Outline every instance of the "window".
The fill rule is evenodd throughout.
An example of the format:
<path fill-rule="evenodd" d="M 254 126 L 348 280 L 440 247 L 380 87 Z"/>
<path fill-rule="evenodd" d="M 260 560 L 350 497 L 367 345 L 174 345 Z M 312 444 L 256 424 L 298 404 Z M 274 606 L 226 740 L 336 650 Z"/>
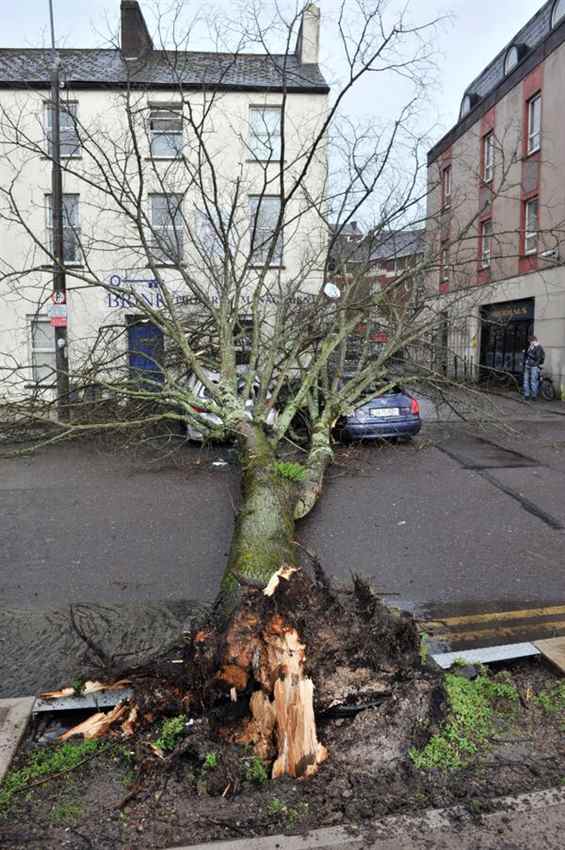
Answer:
<path fill-rule="evenodd" d="M 538 198 L 534 198 L 525 202 L 525 222 L 524 245 L 524 254 L 533 254 L 537 252 L 538 232 L 538 219 L 539 207 Z"/>
<path fill-rule="evenodd" d="M 43 317 L 32 318 L 30 324 L 31 338 L 32 380 L 37 383 L 55 383 L 56 377 L 56 354 L 54 329 L 52 328 L 48 319 Z"/>
<path fill-rule="evenodd" d="M 469 114 L 471 110 L 473 105 L 471 95 L 467 94 L 463 97 L 460 113 L 460 117 L 462 118 Z"/>
<path fill-rule="evenodd" d="M 79 205 L 79 194 L 63 194 L 63 263 L 80 263 L 81 259 L 80 246 Z M 47 242 L 50 254 L 54 255 L 53 230 L 53 217 L 52 196 L 47 194 L 46 199 L 47 223 Z"/>
<path fill-rule="evenodd" d="M 492 181 L 494 174 L 494 132 L 492 131 L 483 137 L 483 178 L 484 182 L 488 182 Z"/>
<path fill-rule="evenodd" d="M 507 75 L 518 65 L 520 57 L 518 47 L 514 45 L 510 47 L 506 54 L 504 62 L 504 74 Z"/>
<path fill-rule="evenodd" d="M 77 108 L 78 104 L 75 102 L 61 102 L 59 111 L 60 121 L 60 141 L 61 157 L 66 158 L 80 156 L 80 141 L 77 130 Z M 53 120 L 55 111 L 49 102 L 45 104 L 46 112 L 47 135 L 48 152 L 49 156 L 53 156 Z"/>
<path fill-rule="evenodd" d="M 450 275 L 449 274 L 449 249 L 445 247 L 441 249 L 441 254 L 440 283 L 448 283 Z"/>
<path fill-rule="evenodd" d="M 481 268 L 489 268 L 491 261 L 492 245 L 493 227 L 492 220 L 489 219 L 481 223 Z"/>
<path fill-rule="evenodd" d="M 182 195 L 174 194 L 151 194 L 150 199 L 150 216 L 152 231 L 151 241 L 154 252 L 154 259 L 160 262 L 174 264 L 181 260 L 183 253 L 183 228 L 182 205 Z"/>
<path fill-rule="evenodd" d="M 281 203 L 279 197 L 267 196 L 250 196 L 250 218 L 252 259 L 255 264 L 265 263 L 270 256 L 270 265 L 282 265 L 283 255 L 283 237 L 281 229 L 277 235 L 277 240 L 273 250 L 272 245 L 279 217 Z"/>
<path fill-rule="evenodd" d="M 565 15 L 565 0 L 556 0 L 552 9 L 551 24 L 552 28 L 556 27 L 561 21 Z"/>
<path fill-rule="evenodd" d="M 541 94 L 538 94 L 528 101 L 528 126 L 527 153 L 531 154 L 539 150 L 541 145 Z"/>
<path fill-rule="evenodd" d="M 225 254 L 224 245 L 224 241 L 219 220 L 215 222 L 204 210 L 195 210 L 196 222 L 195 231 L 199 247 L 206 257 L 210 258 L 215 257 L 224 258 Z M 230 220 L 229 211 L 221 218 L 225 229 Z M 233 232 L 228 237 L 230 244 L 233 240 Z"/>
<path fill-rule="evenodd" d="M 450 165 L 443 169 L 442 176 L 442 205 L 444 208 L 450 206 L 452 189 L 452 166 Z"/>
<path fill-rule="evenodd" d="M 177 158 L 182 155 L 183 143 L 183 130 L 182 115 L 179 110 L 171 108 L 165 109 L 151 109 L 149 121 L 150 133 L 150 153 L 153 158 Z"/>
<path fill-rule="evenodd" d="M 259 161 L 280 160 L 281 152 L 281 109 L 277 107 L 251 107 L 249 117 L 249 146 L 252 156 Z"/>

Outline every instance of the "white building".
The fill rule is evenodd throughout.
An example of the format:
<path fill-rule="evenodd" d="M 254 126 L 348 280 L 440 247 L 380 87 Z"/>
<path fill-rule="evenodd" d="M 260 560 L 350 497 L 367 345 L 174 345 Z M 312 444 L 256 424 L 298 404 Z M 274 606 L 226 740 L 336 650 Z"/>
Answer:
<path fill-rule="evenodd" d="M 265 273 L 275 289 L 301 278 L 301 292 L 318 291 L 322 280 L 326 235 L 316 208 L 323 204 L 327 171 L 325 140 L 318 144 L 303 180 L 298 179 L 327 114 L 328 87 L 318 67 L 320 15 L 316 6 L 305 8 L 294 52 L 284 55 L 156 50 L 136 0 L 121 0 L 121 48 L 60 50 L 62 89 L 61 109 L 69 361 L 76 364 L 111 337 L 139 350 L 136 319 L 140 302 L 157 311 L 191 307 L 197 290 L 216 305 L 228 292 L 223 275 L 226 243 L 233 249 L 233 263 L 245 291 L 238 294 L 242 308 L 253 289 L 253 275 L 262 280 Z M 53 258 L 51 253 L 50 66 L 53 58 L 47 49 L 0 49 L 0 399 L 54 383 L 55 343 L 49 316 L 53 283 Z M 286 198 L 284 234 L 271 249 L 269 238 L 280 210 L 281 194 Z M 157 327 L 152 351 L 163 344 Z M 296 192 L 287 190 L 296 181 Z"/>

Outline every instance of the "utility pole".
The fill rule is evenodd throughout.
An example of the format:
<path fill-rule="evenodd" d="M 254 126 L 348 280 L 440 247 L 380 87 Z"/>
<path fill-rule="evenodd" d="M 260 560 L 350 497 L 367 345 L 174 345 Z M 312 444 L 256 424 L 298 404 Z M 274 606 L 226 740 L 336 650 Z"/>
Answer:
<path fill-rule="evenodd" d="M 66 281 L 64 263 L 63 210 L 63 196 L 61 158 L 60 119 L 60 60 L 56 49 L 53 4 L 53 0 L 49 0 L 52 53 L 51 86 L 51 125 L 50 152 L 52 163 L 52 192 L 51 197 L 52 211 L 52 253 L 54 257 L 53 278 L 53 304 L 67 306 Z M 57 412 L 60 420 L 66 420 L 69 416 L 69 383 L 66 316 L 64 319 L 53 319 L 55 337 L 56 369 Z"/>

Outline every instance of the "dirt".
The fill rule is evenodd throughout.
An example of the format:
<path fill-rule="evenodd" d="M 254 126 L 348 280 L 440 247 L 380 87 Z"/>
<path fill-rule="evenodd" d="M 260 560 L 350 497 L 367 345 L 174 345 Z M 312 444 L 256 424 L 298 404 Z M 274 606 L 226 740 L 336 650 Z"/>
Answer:
<path fill-rule="evenodd" d="M 494 797 L 560 786 L 565 778 L 565 744 L 563 740 L 563 712 L 549 713 L 536 696 L 559 680 L 552 670 L 539 660 L 518 662 L 506 669 L 506 678 L 518 691 L 511 709 L 498 714 L 490 735 L 475 755 L 467 754 L 464 767 L 449 769 L 418 769 L 409 755 L 412 747 L 421 749 L 442 726 L 448 712 L 443 675 L 419 659 L 415 626 L 409 616 L 387 610 L 365 585 L 357 582 L 345 592 L 335 593 L 320 572 L 312 586 L 299 577 L 269 601 L 253 599 L 255 590 L 247 595 L 248 604 L 267 618 L 274 611 L 290 616 L 309 649 L 309 666 L 316 685 L 315 695 L 319 738 L 330 754 L 312 779 L 268 779 L 269 764 L 259 763 L 250 746 L 233 744 L 233 729 L 246 721 L 246 691 L 233 703 L 207 680 L 211 641 L 204 643 L 199 664 L 194 653 L 196 634 L 175 652 L 186 664 L 173 666 L 166 657 L 161 666 L 135 675 L 134 688 L 142 720 L 133 738 L 116 737 L 104 743 L 95 756 L 77 768 L 16 795 L 0 817 L 0 847 L 15 850 L 47 850 L 64 847 L 73 850 L 140 850 L 280 833 L 304 833 L 313 828 L 340 824 L 370 829 L 372 819 L 393 814 L 412 814 L 427 808 L 464 804 L 475 815 L 488 811 Z M 151 745 L 163 736 L 162 721 L 184 713 L 194 721 L 160 758 Z M 22 767 L 35 747 L 53 747 L 45 728 L 32 728 L 14 767 Z M 171 665 L 180 670 L 172 678 Z"/>

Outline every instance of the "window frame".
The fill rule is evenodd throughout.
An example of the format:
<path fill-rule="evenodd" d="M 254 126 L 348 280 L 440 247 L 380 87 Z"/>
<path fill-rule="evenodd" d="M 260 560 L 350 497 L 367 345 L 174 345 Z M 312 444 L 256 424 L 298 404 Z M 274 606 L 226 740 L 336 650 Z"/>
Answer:
<path fill-rule="evenodd" d="M 520 61 L 520 52 L 517 45 L 514 44 L 509 47 L 505 55 L 504 62 L 504 75 L 505 77 L 509 75 L 516 68 Z M 511 63 L 510 57 L 514 57 L 514 61 Z"/>
<path fill-rule="evenodd" d="M 539 227 L 539 196 L 535 196 L 524 201 L 524 221 L 523 248 L 525 256 L 532 256 L 538 253 Z M 535 230 L 529 230 L 529 211 L 533 204 L 535 204 Z M 534 247 L 528 247 L 528 241 L 534 239 Z"/>
<path fill-rule="evenodd" d="M 450 280 L 449 255 L 449 246 L 441 246 L 440 265 L 440 284 L 449 284 Z"/>
<path fill-rule="evenodd" d="M 539 91 L 527 100 L 527 133 L 526 150 L 527 156 L 538 152 L 541 148 L 541 135 L 542 125 L 541 121 L 542 113 L 542 93 Z M 533 120 L 537 116 L 537 127 L 533 127 Z M 535 110 L 535 106 L 540 104 L 536 114 Z"/>
<path fill-rule="evenodd" d="M 65 266 L 74 266 L 81 265 L 82 261 L 81 231 L 80 222 L 80 193 L 63 193 L 63 256 L 62 261 Z M 49 252 L 52 257 L 54 253 L 53 238 L 53 218 L 52 195 L 50 192 L 45 195 L 46 223 L 46 227 L 47 243 Z M 76 211 L 76 223 L 68 222 L 67 210 L 65 207 L 66 200 L 70 198 L 76 199 L 76 205 L 73 210 Z M 70 260 L 65 254 L 65 248 L 68 243 L 65 234 L 70 232 L 72 235 L 73 242 L 75 246 L 74 257 Z"/>
<path fill-rule="evenodd" d="M 280 214 L 282 200 L 279 195 L 256 195 L 252 194 L 248 196 L 250 228 L 250 254 L 251 266 L 265 267 L 267 256 L 270 252 L 273 235 L 272 230 L 270 236 L 265 236 L 259 243 L 259 247 L 254 247 L 257 240 L 257 234 L 259 230 L 266 231 L 265 227 L 259 228 L 258 210 L 266 202 L 278 201 L 277 221 Z M 284 240 L 283 227 L 282 225 L 268 268 L 284 267 Z M 260 250 L 262 256 L 256 256 Z"/>
<path fill-rule="evenodd" d="M 169 105 L 158 106 L 154 104 L 149 107 L 149 115 L 148 119 L 149 131 L 149 148 L 150 158 L 154 160 L 173 160 L 182 159 L 184 144 L 184 123 L 182 111 L 182 104 L 177 107 Z M 154 143 L 160 139 L 166 138 L 168 135 L 178 139 L 180 136 L 180 146 L 174 144 L 170 145 L 170 153 L 155 153 L 154 148 Z M 174 121 L 176 117 L 180 126 L 178 130 L 156 130 L 152 122 Z"/>
<path fill-rule="evenodd" d="M 491 267 L 492 253 L 493 227 L 493 222 L 491 217 L 480 222 L 480 269 L 487 269 Z M 487 227 L 490 231 L 487 233 Z"/>
<path fill-rule="evenodd" d="M 264 105 L 251 104 L 249 107 L 248 122 L 248 148 L 252 161 L 261 162 L 271 162 L 275 163 L 281 161 L 282 147 L 282 117 L 283 107 L 279 105 L 264 104 Z M 256 132 L 257 128 L 253 120 L 253 115 L 266 112 L 276 112 L 278 115 L 278 134 L 271 134 L 267 128 L 267 122 L 264 124 L 266 132 L 261 135 Z M 262 147 L 265 154 L 267 151 L 267 145 L 263 140 L 264 138 L 268 139 L 271 156 L 267 157 L 263 155 L 259 155 Z M 272 143 L 272 139 L 278 140 L 276 149 Z"/>
<path fill-rule="evenodd" d="M 552 30 L 558 26 L 562 22 L 565 17 L 565 0 L 555 0 L 552 8 L 551 15 L 551 28 Z"/>
<path fill-rule="evenodd" d="M 494 130 L 491 130 L 483 136 L 483 149 L 482 153 L 483 159 L 482 179 L 484 183 L 491 183 L 494 177 L 495 159 L 495 143 Z"/>
<path fill-rule="evenodd" d="M 442 209 L 447 209 L 451 206 L 452 190 L 452 164 L 448 164 L 442 168 Z"/>
<path fill-rule="evenodd" d="M 148 194 L 149 208 L 150 236 L 150 244 L 151 250 L 156 252 L 152 259 L 159 265 L 174 266 L 183 262 L 185 247 L 184 231 L 183 227 L 184 221 L 183 210 L 184 194 L 172 192 L 151 192 Z M 156 224 L 154 218 L 154 210 L 153 201 L 157 198 L 176 198 L 178 202 L 174 213 L 180 217 L 180 229 L 178 223 L 175 223 L 174 216 L 170 216 L 170 224 Z M 164 252 L 162 245 L 165 241 L 161 235 L 157 241 L 156 237 L 159 231 L 170 231 L 174 233 L 174 243 L 178 249 L 178 253 L 175 258 L 171 257 L 172 252 Z M 168 202 L 167 203 L 168 212 L 172 213 Z"/>
<path fill-rule="evenodd" d="M 61 159 L 81 159 L 82 153 L 80 138 L 77 130 L 78 108 L 79 104 L 78 100 L 66 101 L 61 100 L 60 103 L 60 127 Z M 45 138 L 47 146 L 47 155 L 51 160 L 53 157 L 52 142 L 51 138 L 52 130 L 52 117 L 54 113 L 54 108 L 52 104 L 49 100 L 44 100 L 45 124 Z M 63 126 L 62 116 L 71 116 L 71 122 L 70 126 Z M 73 153 L 63 153 L 65 144 L 69 146 L 73 145 L 72 149 Z M 72 135 L 74 142 L 64 141 L 64 135 Z"/>
<path fill-rule="evenodd" d="M 54 329 L 51 325 L 48 317 L 44 315 L 34 315 L 28 317 L 29 327 L 30 353 L 30 362 L 32 373 L 32 382 L 38 385 L 42 385 L 49 381 L 48 386 L 53 386 L 56 381 L 56 346 Z M 51 329 L 52 341 L 52 347 L 39 347 L 35 346 L 34 327 L 36 324 L 46 325 Z M 48 378 L 43 379 L 38 376 L 38 370 L 46 367 L 52 370 Z M 52 363 L 42 363 L 36 362 L 36 356 L 42 357 L 45 355 L 52 355 Z"/>

